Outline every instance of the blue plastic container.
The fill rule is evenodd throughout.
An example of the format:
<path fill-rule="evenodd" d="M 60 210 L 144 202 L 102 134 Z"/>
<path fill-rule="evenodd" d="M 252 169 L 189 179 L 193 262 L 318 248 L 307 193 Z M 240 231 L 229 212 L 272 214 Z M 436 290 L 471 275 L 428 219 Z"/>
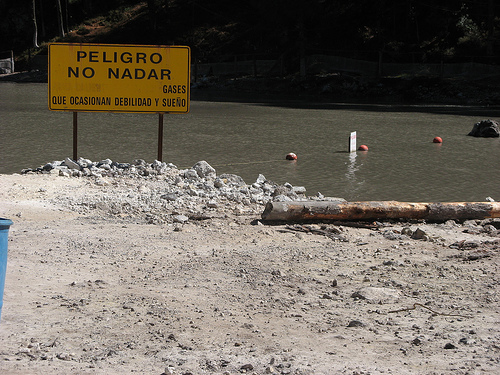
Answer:
<path fill-rule="evenodd" d="M 3 303 L 3 297 L 5 280 L 7 263 L 8 247 L 8 235 L 9 227 L 14 223 L 8 219 L 0 218 L 0 320 L 1 318 L 1 314 Z"/>

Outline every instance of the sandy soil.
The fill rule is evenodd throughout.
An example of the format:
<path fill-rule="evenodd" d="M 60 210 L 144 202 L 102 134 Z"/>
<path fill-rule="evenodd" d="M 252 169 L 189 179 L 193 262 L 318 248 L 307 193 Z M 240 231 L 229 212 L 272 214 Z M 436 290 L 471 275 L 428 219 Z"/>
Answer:
<path fill-rule="evenodd" d="M 4 302 L 0 326 L 0 374 L 241 374 L 492 374 L 500 372 L 499 291 L 499 220 L 437 223 L 380 223 L 372 228 L 358 228 L 347 225 L 320 224 L 299 226 L 287 225 L 264 225 L 258 221 L 263 206 L 241 211 L 227 205 L 207 220 L 190 220 L 186 223 L 149 223 L 90 205 L 84 210 L 67 203 L 67 199 L 97 199 L 103 187 L 86 178 L 68 178 L 51 175 L 0 175 L 0 216 L 15 221 L 9 232 L 9 255 Z M 424 230 L 427 240 L 412 239 L 407 228 Z M 147 181 L 137 186 L 127 183 L 128 190 L 147 191 Z"/>

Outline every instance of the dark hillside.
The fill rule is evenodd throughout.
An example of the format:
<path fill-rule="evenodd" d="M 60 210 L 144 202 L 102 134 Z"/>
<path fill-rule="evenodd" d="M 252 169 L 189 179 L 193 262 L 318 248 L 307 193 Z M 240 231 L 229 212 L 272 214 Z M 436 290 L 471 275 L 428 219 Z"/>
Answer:
<path fill-rule="evenodd" d="M 108 16 L 98 16 L 87 20 L 62 38 L 58 38 L 58 41 L 77 43 L 100 43 L 123 44 L 149 44 L 150 39 L 147 32 L 149 25 L 149 15 L 147 7 L 145 3 L 140 3 L 132 7 L 122 10 L 114 16 L 115 12 Z M 113 17 L 113 21 L 109 20 Z"/>
<path fill-rule="evenodd" d="M 436 0 L 432 2 L 409 0 L 390 1 L 382 0 L 363 0 L 352 2 L 337 0 L 278 0 L 274 1 L 254 0 L 239 2 L 224 0 L 152 0 L 145 1 L 128 0 L 20 0 L 0 2 L 0 51 L 13 50 L 17 56 L 30 48 L 34 54 L 45 42 L 66 40 L 97 42 L 159 44 L 186 44 L 192 47 L 194 57 L 202 61 L 219 60 L 228 55 L 291 56 L 321 53 L 376 59 L 381 50 L 392 62 L 454 62 L 471 61 L 498 64 L 500 53 L 500 3 L 493 0 L 466 0 L 460 1 Z"/>
<path fill-rule="evenodd" d="M 205 77 L 196 87 L 212 88 L 314 95 L 327 99 L 358 100 L 388 99 L 406 102 L 437 101 L 466 104 L 498 104 L 500 100 L 496 76 L 474 76 L 460 73 L 455 77 L 444 77 L 431 73 L 379 74 L 368 79 L 360 72 L 327 69 L 305 70 L 303 62 L 311 56 L 320 55 L 383 64 L 436 64 L 477 63 L 500 67 L 500 2 L 492 0 L 466 0 L 460 1 L 436 0 L 432 2 L 409 0 L 362 0 L 354 2 L 339 0 L 253 0 L 242 2 L 226 0 L 100 0 L 19 0 L 14 2 L 0 1 L 0 52 L 13 50 L 16 57 L 16 70 L 29 69 L 35 54 L 47 54 L 46 45 L 50 42 L 185 45 L 191 46 L 193 64 L 211 64 L 261 60 L 275 62 L 271 78 L 260 73 Z"/>

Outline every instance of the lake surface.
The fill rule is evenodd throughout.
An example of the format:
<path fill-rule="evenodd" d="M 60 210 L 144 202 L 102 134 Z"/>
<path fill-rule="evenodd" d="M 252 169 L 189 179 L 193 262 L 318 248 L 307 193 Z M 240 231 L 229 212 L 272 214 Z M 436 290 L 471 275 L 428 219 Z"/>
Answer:
<path fill-rule="evenodd" d="M 211 97 L 194 92 L 190 114 L 164 115 L 163 161 L 173 163 L 179 168 L 187 168 L 204 159 L 217 170 L 217 174 L 232 173 L 243 177 L 247 184 L 253 183 L 261 173 L 271 181 L 306 187 L 308 195 L 321 194 L 355 200 L 442 201 L 483 201 L 489 196 L 500 202 L 500 138 L 486 139 L 466 136 L 475 122 L 488 118 L 499 119 L 500 108 L 477 108 L 454 106 L 402 106 L 308 102 L 299 100 L 255 102 L 249 100 L 213 101 Z M 72 112 L 52 112 L 47 109 L 47 84 L 21 84 L 2 82 L 0 86 L 0 174 L 18 173 L 24 168 L 37 167 L 51 161 L 72 157 Z M 108 158 L 118 162 L 130 162 L 140 158 L 152 163 L 157 157 L 158 116 L 153 114 L 78 113 L 78 156 L 97 161 Z M 347 153 L 349 133 L 357 131 L 357 144 L 369 146 L 369 152 Z M 284 158 L 290 152 L 297 154 L 299 160 L 289 161 Z M 431 142 L 436 135 L 443 139 L 442 145 Z"/>

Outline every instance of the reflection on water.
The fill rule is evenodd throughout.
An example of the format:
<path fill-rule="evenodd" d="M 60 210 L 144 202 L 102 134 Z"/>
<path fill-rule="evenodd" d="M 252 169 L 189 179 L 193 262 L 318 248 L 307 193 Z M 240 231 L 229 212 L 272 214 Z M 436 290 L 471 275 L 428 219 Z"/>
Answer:
<path fill-rule="evenodd" d="M 499 111 L 453 107 L 404 107 L 291 102 L 257 103 L 193 101 L 189 115 L 165 115 L 163 161 L 172 162 L 180 168 L 187 168 L 204 159 L 216 169 L 218 174 L 233 173 L 242 176 L 247 183 L 253 183 L 260 173 L 273 182 L 305 186 L 309 196 L 320 192 L 326 196 L 344 197 L 349 200 L 452 201 L 483 201 L 488 195 L 500 201 L 500 140 L 466 137 L 475 122 L 500 115 Z M 52 112 L 47 109 L 47 85 L 0 83 L 0 173 L 15 173 L 26 167 L 35 167 L 54 160 L 61 160 L 72 155 L 72 113 Z M 156 115 L 135 114 L 79 113 L 78 149 L 80 156 L 96 161 L 107 158 L 120 162 L 130 162 L 138 158 L 151 162 L 157 157 L 158 119 Z M 357 131 L 358 144 L 367 144 L 369 151 L 348 153 L 346 141 L 352 131 Z M 297 153 L 298 161 L 284 160 L 289 152 Z M 443 138 L 443 144 L 432 143 L 435 136 Z"/>
<path fill-rule="evenodd" d="M 356 172 L 361 168 L 362 164 L 356 164 L 356 160 L 358 156 L 357 152 L 349 152 L 349 159 L 347 163 L 347 167 L 346 178 L 348 182 L 347 186 L 350 196 L 355 196 L 362 190 L 363 182 L 358 180 L 356 176 Z M 362 153 L 367 153 L 365 152 L 359 152 Z"/>

